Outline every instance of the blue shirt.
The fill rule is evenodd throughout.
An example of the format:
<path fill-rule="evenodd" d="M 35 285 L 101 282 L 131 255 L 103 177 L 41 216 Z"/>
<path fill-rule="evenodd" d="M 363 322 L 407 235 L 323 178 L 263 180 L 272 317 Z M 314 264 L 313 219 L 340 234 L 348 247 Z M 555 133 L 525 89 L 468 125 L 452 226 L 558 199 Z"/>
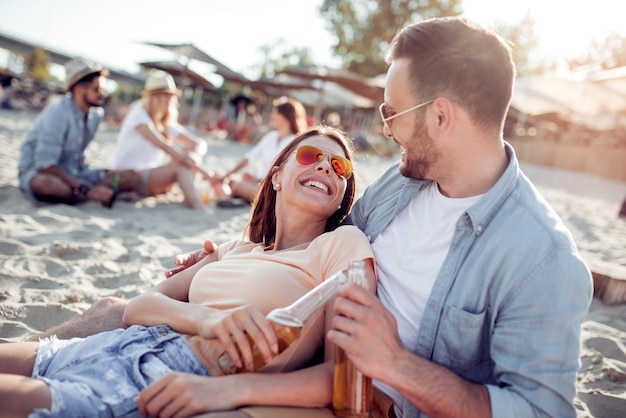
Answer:
<path fill-rule="evenodd" d="M 493 417 L 576 417 L 573 403 L 579 366 L 580 327 L 591 301 L 593 288 L 590 272 L 578 252 L 571 235 L 558 216 L 521 171 L 511 145 L 505 144 L 509 160 L 508 167 L 493 187 L 458 219 L 451 245 L 429 297 L 417 339 L 409 348 L 414 353 L 451 370 L 468 381 L 487 385 Z M 430 181 L 405 178 L 399 173 L 397 162 L 371 184 L 353 207 L 349 221 L 360 228 L 373 242 L 415 195 L 421 192 Z M 403 405 L 397 405 L 405 418 L 423 416 L 417 408 L 405 400 Z M 408 239 L 420 231 L 406 231 Z"/>
<path fill-rule="evenodd" d="M 47 106 L 37 118 L 20 149 L 20 157 L 18 165 L 19 186 L 21 191 L 30 191 L 29 182 L 38 171 L 55 165 L 86 183 L 91 184 L 103 178 L 104 173 L 102 169 L 90 169 L 85 162 L 85 150 L 95 135 L 104 113 L 102 108 L 91 107 L 86 115 L 77 108 L 72 95 L 68 93 L 62 99 Z"/>

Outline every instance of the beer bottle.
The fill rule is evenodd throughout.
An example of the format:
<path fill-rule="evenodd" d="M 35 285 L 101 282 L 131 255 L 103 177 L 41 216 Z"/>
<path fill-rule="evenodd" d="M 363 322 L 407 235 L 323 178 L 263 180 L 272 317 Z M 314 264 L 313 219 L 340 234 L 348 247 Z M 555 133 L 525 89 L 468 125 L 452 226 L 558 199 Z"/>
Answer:
<path fill-rule="evenodd" d="M 318 285 L 287 307 L 274 309 L 265 316 L 271 323 L 275 331 L 278 341 L 278 352 L 272 355 L 275 357 L 286 349 L 299 338 L 301 330 L 305 323 L 334 296 L 339 285 L 346 282 L 347 278 L 342 272 L 338 272 Z M 223 373 L 230 374 L 249 372 L 244 366 L 237 368 L 232 362 L 228 353 L 224 352 L 218 359 L 218 364 Z M 248 340 L 252 347 L 254 371 L 257 371 L 266 365 L 265 361 L 256 344 L 252 345 L 252 339 L 246 334 Z"/>
<path fill-rule="evenodd" d="M 335 414 L 341 417 L 356 417 L 361 418 L 370 416 L 372 397 L 372 379 L 362 374 L 348 358 L 344 350 L 337 346 L 335 350 L 334 380 L 333 389 L 333 409 Z M 364 261 L 352 261 L 348 271 L 348 280 L 353 283 L 357 283 L 363 287 L 365 283 L 364 269 L 365 265 Z"/>

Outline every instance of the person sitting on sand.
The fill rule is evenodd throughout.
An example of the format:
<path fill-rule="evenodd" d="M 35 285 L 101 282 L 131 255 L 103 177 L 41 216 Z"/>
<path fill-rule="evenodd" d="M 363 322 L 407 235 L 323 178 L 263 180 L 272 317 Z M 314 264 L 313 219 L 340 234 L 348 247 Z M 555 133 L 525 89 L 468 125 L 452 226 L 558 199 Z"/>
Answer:
<path fill-rule="evenodd" d="M 138 169 L 142 177 L 140 195 L 153 196 L 169 192 L 174 185 L 178 184 L 184 195 L 184 203 L 192 209 L 200 209 L 204 207 L 194 183 L 195 173 L 199 171 L 207 181 L 217 182 L 217 179 L 200 167 L 196 160 L 206 153 L 206 143 L 176 122 L 176 101 L 179 94 L 172 76 L 166 73 L 156 72 L 150 75 L 146 81 L 141 100 L 134 103 L 122 124 L 118 137 L 112 160 L 112 166 L 117 169 Z"/>
<path fill-rule="evenodd" d="M 32 196 L 38 200 L 57 203 L 75 204 L 91 200 L 98 201 L 110 208 L 118 191 L 134 191 L 139 185 L 141 181 L 139 174 L 134 170 L 109 170 L 88 167 L 85 156 L 85 150 L 94 138 L 104 113 L 102 108 L 105 98 L 104 84 L 109 71 L 102 66 L 80 59 L 72 59 L 65 64 L 67 94 L 60 100 L 47 106 L 36 120 L 20 149 L 20 157 L 18 165 L 19 188 L 23 192 Z"/>
<path fill-rule="evenodd" d="M 274 158 L 294 137 L 298 132 L 302 132 L 307 128 L 306 111 L 303 105 L 293 98 L 281 97 L 273 102 L 274 107 L 270 116 L 270 126 L 274 129 L 264 135 L 258 143 L 230 170 L 222 177 L 231 190 L 231 196 L 236 199 L 226 199 L 218 201 L 218 205 L 224 207 L 240 206 L 252 200 L 258 190 L 260 182 L 270 168 Z M 239 179 L 233 175 L 247 167 L 251 167 L 250 173 L 244 173 Z"/>
<path fill-rule="evenodd" d="M 349 212 L 354 197 L 356 184 L 352 169 L 352 153 L 350 143 L 341 132 L 332 128 L 315 127 L 299 135 L 280 154 L 262 182 L 246 232 L 248 239 L 226 242 L 194 266 L 163 281 L 154 288 L 132 300 L 124 312 L 124 322 L 131 327 L 94 335 L 85 339 L 59 340 L 53 337 L 39 342 L 8 343 L 0 345 L 0 399 L 4 413 L 13 416 L 93 416 L 166 415 L 189 416 L 202 411 L 227 409 L 249 404 L 326 405 L 332 400 L 332 346 L 323 344 L 330 316 L 319 315 L 306 323 L 299 339 L 263 370 L 280 374 L 257 373 L 223 377 L 215 359 L 226 350 L 235 364 L 251 368 L 251 351 L 246 335 L 253 339 L 268 361 L 277 350 L 277 341 L 272 327 L 265 317 L 270 310 L 288 305 L 334 273 L 346 270 L 351 260 L 365 260 L 367 285 L 371 292 L 375 287 L 374 261 L 367 237 L 354 226 L 339 226 Z M 194 387 L 207 395 L 203 404 L 186 402 L 177 387 L 178 379 L 194 379 Z M 326 350 L 326 362 L 308 367 L 322 347 Z M 226 390 L 234 384 L 238 390 Z"/>

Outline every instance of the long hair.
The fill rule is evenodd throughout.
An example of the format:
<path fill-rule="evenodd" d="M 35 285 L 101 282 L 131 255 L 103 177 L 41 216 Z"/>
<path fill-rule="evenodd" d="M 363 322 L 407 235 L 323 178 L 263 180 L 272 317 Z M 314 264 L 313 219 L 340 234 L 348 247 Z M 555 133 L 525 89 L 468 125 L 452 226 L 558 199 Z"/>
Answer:
<path fill-rule="evenodd" d="M 143 102 L 142 104 L 148 113 L 156 128 L 165 136 L 167 136 L 167 128 L 170 122 L 175 122 L 178 116 L 176 108 L 171 104 L 158 118 L 160 110 L 158 100 L 162 94 L 169 94 L 167 93 L 155 93 L 153 94 L 147 94 L 142 98 Z"/>
<path fill-rule="evenodd" d="M 353 163 L 353 147 L 351 139 L 338 129 L 325 126 L 313 126 L 295 137 L 275 159 L 270 169 L 262 181 L 253 202 L 252 215 L 245 232 L 249 240 L 266 245 L 270 245 L 274 243 L 276 232 L 276 216 L 275 212 L 276 198 L 276 192 L 273 188 L 272 179 L 275 167 L 281 167 L 298 147 L 300 143 L 308 138 L 316 136 L 323 136 L 339 144 L 343 150 L 347 159 Z M 336 229 L 347 216 L 353 204 L 356 188 L 355 172 L 346 182 L 346 189 L 339 209 L 327 219 L 325 231 L 328 232 Z"/>
<path fill-rule="evenodd" d="M 510 44 L 494 32 L 475 24 L 465 18 L 434 18 L 404 27 L 392 40 L 386 58 L 387 64 L 402 57 L 410 61 L 410 77 L 412 93 L 416 94 L 416 102 L 435 99 L 439 96 L 444 96 L 463 107 L 477 124 L 486 127 L 498 126 L 502 129 L 512 95 L 515 70 Z"/>
<path fill-rule="evenodd" d="M 277 112 L 287 119 L 289 122 L 291 134 L 297 134 L 304 131 L 307 127 L 306 111 L 303 105 L 298 101 L 292 98 L 283 97 L 276 99 L 273 103 Z"/>

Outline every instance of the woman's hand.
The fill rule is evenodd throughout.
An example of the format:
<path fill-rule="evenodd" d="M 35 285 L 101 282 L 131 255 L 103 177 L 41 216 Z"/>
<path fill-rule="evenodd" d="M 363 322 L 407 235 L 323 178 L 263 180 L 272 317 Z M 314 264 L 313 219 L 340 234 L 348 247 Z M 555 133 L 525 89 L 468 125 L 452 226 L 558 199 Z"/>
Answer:
<path fill-rule="evenodd" d="M 139 411 L 144 417 L 150 416 L 155 418 L 180 417 L 188 417 L 204 412 L 218 410 L 231 410 L 241 405 L 238 399 L 241 395 L 241 389 L 237 384 L 237 376 L 207 377 L 177 372 L 172 372 L 145 388 L 135 400 L 138 405 Z"/>
<path fill-rule="evenodd" d="M 166 278 L 169 278 L 175 274 L 180 272 L 192 266 L 201 260 L 209 254 L 210 254 L 217 250 L 217 246 L 210 240 L 206 240 L 203 245 L 203 249 L 195 251 L 190 253 L 182 254 L 175 256 L 174 263 L 180 267 L 169 270 L 165 272 Z"/>
<path fill-rule="evenodd" d="M 201 335 L 210 338 L 217 337 L 223 345 L 233 364 L 239 369 L 244 363 L 247 370 L 254 371 L 254 366 L 252 346 L 256 345 L 265 363 L 269 363 L 278 352 L 278 342 L 272 325 L 256 307 L 248 305 L 212 313 L 211 320 L 206 322 L 209 329 L 201 331 Z"/>

